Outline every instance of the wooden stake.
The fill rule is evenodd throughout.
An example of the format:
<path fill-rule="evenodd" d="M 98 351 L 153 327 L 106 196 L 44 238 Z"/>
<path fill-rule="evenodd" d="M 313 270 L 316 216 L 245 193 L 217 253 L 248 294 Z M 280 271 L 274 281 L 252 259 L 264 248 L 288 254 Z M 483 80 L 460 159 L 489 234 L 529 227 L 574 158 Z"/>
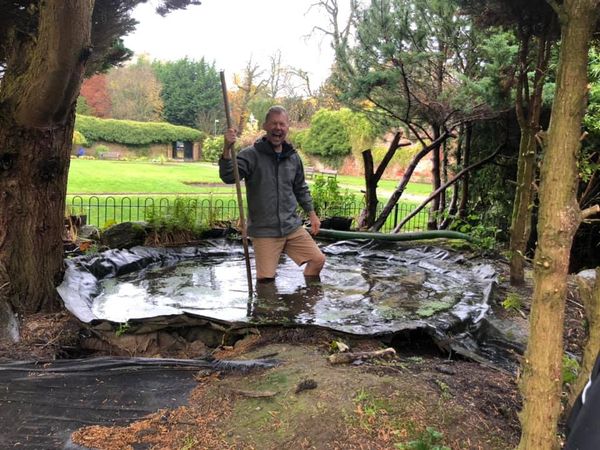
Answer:
<path fill-rule="evenodd" d="M 249 297 L 253 296 L 252 277 L 249 254 L 247 233 L 244 209 L 239 172 L 236 154 L 233 144 L 230 148 L 237 196 L 237 200 L 239 208 L 239 213 L 242 239 L 246 268 L 248 288 Z M 220 77 L 227 125 L 228 129 L 232 127 L 231 117 L 228 99 L 226 83 L 224 71 L 220 71 Z"/>

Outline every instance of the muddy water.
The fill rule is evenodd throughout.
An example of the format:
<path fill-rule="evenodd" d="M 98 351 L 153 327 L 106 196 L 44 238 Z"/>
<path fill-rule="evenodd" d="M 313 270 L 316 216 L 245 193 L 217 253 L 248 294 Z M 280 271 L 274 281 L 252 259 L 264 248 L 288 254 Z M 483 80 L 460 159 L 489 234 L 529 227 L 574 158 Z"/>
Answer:
<path fill-rule="evenodd" d="M 231 322 L 282 323 L 313 324 L 356 334 L 374 334 L 418 327 L 426 323 L 445 321 L 449 318 L 472 321 L 483 315 L 487 309 L 489 289 L 495 278 L 494 268 L 485 262 L 467 261 L 459 254 L 432 247 L 411 248 L 397 245 L 371 246 L 349 243 L 339 243 L 323 248 L 328 257 L 320 282 L 306 282 L 299 267 L 286 257 L 282 257 L 275 283 L 257 285 L 253 296 L 248 295 L 244 260 L 239 253 L 228 256 L 210 255 L 165 266 L 156 266 L 115 278 L 104 279 L 101 283 L 102 293 L 93 300 L 92 311 L 97 318 L 117 322 L 164 315 L 175 315 L 184 312 Z"/>

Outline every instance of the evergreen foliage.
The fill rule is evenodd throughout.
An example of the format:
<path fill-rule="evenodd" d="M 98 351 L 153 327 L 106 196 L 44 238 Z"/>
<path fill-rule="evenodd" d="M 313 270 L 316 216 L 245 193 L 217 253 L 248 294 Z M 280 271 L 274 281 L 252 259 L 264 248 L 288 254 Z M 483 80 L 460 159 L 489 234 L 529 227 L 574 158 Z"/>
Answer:
<path fill-rule="evenodd" d="M 307 153 L 327 157 L 345 156 L 351 153 L 351 149 L 350 138 L 348 130 L 339 114 L 335 111 L 324 109 L 317 112 L 312 118 L 309 132 L 305 139 L 303 148 Z"/>
<path fill-rule="evenodd" d="M 75 129 L 86 137 L 87 141 L 102 141 L 111 142 L 128 145 L 146 145 L 156 143 L 168 143 L 176 141 L 197 141 L 203 136 L 203 132 L 190 128 L 181 126 L 177 126 L 166 123 L 146 122 L 141 122 L 111 119 L 102 119 L 89 116 L 77 115 L 75 125 Z"/>
<path fill-rule="evenodd" d="M 304 150 L 304 147 L 306 139 L 310 130 L 309 128 L 305 128 L 300 130 L 294 129 L 290 129 L 287 138 L 297 150 Z"/>
<path fill-rule="evenodd" d="M 189 60 L 185 58 L 174 62 L 154 62 L 153 65 L 159 80 L 162 84 L 161 95 L 164 104 L 163 117 L 169 123 L 197 128 L 201 121 L 205 132 L 211 132 L 215 119 L 222 120 L 222 96 L 219 75 L 214 65 L 206 62 L 203 57 L 200 61 Z"/>
<path fill-rule="evenodd" d="M 348 155 L 354 151 L 359 152 L 370 146 L 375 139 L 377 131 L 363 114 L 353 112 L 347 108 L 343 108 L 337 111 L 322 109 L 316 112 L 311 120 L 310 128 L 305 135 L 301 132 L 295 134 L 294 138 L 307 153 L 332 158 Z"/>
<path fill-rule="evenodd" d="M 315 211 L 319 217 L 347 216 L 349 211 L 353 210 L 356 200 L 356 196 L 347 189 L 341 189 L 337 179 L 320 175 L 315 177 L 313 185 L 311 187 L 311 194 L 313 198 L 313 203 Z"/>
<path fill-rule="evenodd" d="M 354 42 L 351 47 L 337 49 L 337 69 L 333 77 L 341 102 L 376 113 L 380 113 L 389 119 L 406 123 L 418 122 L 438 125 L 457 120 L 463 114 L 474 114 L 473 109 L 482 102 L 476 97 L 460 95 L 464 85 L 460 76 L 469 74 L 478 67 L 479 59 L 473 48 L 473 35 L 475 31 L 468 19 L 458 13 L 455 1 L 439 0 L 374 0 L 358 9 Z"/>

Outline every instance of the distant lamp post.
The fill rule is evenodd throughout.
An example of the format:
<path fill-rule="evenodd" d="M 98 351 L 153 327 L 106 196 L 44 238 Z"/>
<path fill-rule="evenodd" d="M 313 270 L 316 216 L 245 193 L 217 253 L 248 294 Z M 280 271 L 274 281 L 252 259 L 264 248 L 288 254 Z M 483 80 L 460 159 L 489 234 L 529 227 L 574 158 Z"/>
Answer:
<path fill-rule="evenodd" d="M 250 115 L 250 116 L 248 121 L 250 125 L 250 127 L 253 131 L 257 131 L 257 125 L 258 121 L 251 112 Z"/>
<path fill-rule="evenodd" d="M 220 123 L 219 119 L 215 119 L 214 122 L 214 134 L 216 137 L 217 133 L 217 128 L 219 121 Z"/>

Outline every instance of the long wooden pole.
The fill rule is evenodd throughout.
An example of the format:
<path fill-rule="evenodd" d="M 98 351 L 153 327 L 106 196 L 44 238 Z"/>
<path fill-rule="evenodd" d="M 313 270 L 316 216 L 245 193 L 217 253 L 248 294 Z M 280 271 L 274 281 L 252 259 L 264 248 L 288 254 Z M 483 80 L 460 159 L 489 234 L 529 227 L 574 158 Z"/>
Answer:
<path fill-rule="evenodd" d="M 249 254 L 248 241 L 242 193 L 241 188 L 239 171 L 237 161 L 236 154 L 233 144 L 230 148 L 237 196 L 237 201 L 239 208 L 240 225 L 246 266 L 247 279 L 249 296 L 253 295 L 252 277 Z M 227 92 L 227 88 L 224 71 L 220 71 L 220 77 L 227 125 L 228 129 L 232 127 L 232 123 Z"/>

